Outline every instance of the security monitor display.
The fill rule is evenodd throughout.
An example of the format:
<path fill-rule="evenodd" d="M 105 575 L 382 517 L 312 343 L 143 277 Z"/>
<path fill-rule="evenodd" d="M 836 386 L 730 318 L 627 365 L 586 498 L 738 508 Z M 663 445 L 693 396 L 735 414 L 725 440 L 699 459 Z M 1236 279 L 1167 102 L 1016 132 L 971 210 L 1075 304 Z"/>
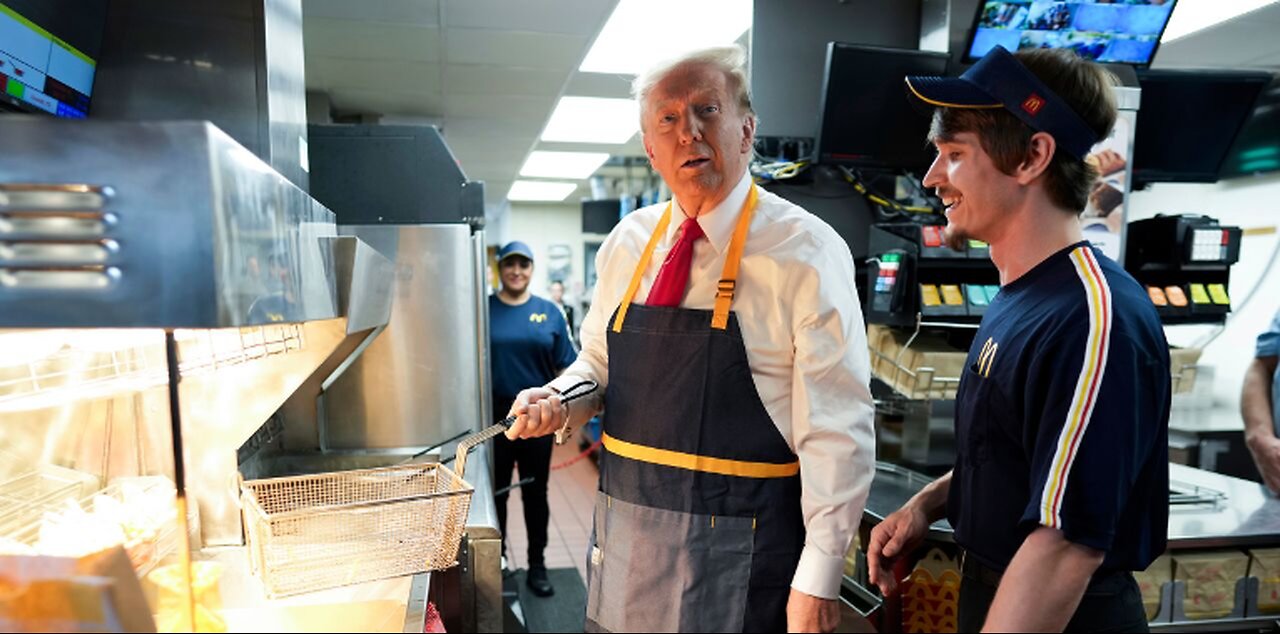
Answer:
<path fill-rule="evenodd" d="M 1138 74 L 1141 96 L 1134 141 L 1133 180 L 1136 184 L 1159 182 L 1214 182 L 1219 179 L 1224 161 L 1246 120 L 1254 110 L 1259 94 L 1271 80 L 1271 75 L 1259 72 L 1145 70 Z"/>
<path fill-rule="evenodd" d="M 1280 171 L 1280 79 L 1274 79 L 1263 91 L 1251 115 L 1242 128 L 1222 167 L 1222 177 L 1226 178 Z"/>
<path fill-rule="evenodd" d="M 1177 0 L 1090 0 L 1068 1 L 1036 0 L 981 0 L 970 44 L 967 50 L 966 61 L 977 61 L 998 44 L 1010 51 L 1034 48 L 1064 48 L 1072 50 L 1082 57 L 1100 62 L 1123 63 L 1145 66 L 1150 64 Z"/>
<path fill-rule="evenodd" d="M 106 0 L 0 0 L 0 103 L 12 109 L 30 112 L 41 112 L 68 118 L 84 118 L 88 114 L 107 7 Z"/>
<path fill-rule="evenodd" d="M 908 100 L 905 77 L 909 75 L 946 75 L 947 55 L 913 50 L 874 47 L 831 42 L 828 46 L 817 147 L 818 162 L 871 168 L 921 170 L 928 167 L 935 155 L 926 140 L 930 121 L 927 109 L 918 108 Z"/>
<path fill-rule="evenodd" d="M 618 222 L 622 215 L 622 200 L 616 199 L 590 200 L 583 200 L 582 205 L 582 233 L 603 234 L 608 234 Z"/>

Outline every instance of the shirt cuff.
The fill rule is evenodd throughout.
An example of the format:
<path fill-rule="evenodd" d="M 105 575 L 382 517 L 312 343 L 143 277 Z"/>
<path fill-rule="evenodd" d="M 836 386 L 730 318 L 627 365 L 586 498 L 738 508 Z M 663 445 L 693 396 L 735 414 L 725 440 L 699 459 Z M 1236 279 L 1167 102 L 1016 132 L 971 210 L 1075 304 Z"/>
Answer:
<path fill-rule="evenodd" d="M 558 393 L 562 393 L 568 390 L 584 380 L 583 378 L 575 375 L 562 374 L 544 386 Z"/>
<path fill-rule="evenodd" d="M 824 554 L 814 546 L 806 545 L 803 550 L 791 586 L 794 590 L 823 599 L 834 599 L 838 598 L 842 580 L 845 561 L 843 557 L 834 557 Z"/>

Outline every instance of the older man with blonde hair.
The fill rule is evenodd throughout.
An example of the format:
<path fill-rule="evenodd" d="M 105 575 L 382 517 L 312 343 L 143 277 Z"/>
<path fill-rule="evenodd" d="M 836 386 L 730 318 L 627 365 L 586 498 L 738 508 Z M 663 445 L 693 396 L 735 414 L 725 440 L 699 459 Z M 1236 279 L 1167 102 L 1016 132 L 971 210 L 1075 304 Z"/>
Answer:
<path fill-rule="evenodd" d="M 854 285 L 855 268 L 848 246 L 827 224 L 795 205 L 754 185 L 748 171 L 756 129 L 740 47 L 697 51 L 656 68 L 635 81 L 644 146 L 651 163 L 673 192 L 674 200 L 635 211 L 620 222 L 599 250 L 595 296 L 582 327 L 580 357 L 558 380 L 521 392 L 511 412 L 518 416 L 510 437 L 534 437 L 583 422 L 603 408 L 603 454 L 588 569 L 587 631 L 832 631 L 839 620 L 838 597 L 845 554 L 857 530 L 872 477 L 874 456 L 873 412 L 864 326 Z M 607 387 L 594 397 L 563 406 L 558 394 L 584 378 Z"/>

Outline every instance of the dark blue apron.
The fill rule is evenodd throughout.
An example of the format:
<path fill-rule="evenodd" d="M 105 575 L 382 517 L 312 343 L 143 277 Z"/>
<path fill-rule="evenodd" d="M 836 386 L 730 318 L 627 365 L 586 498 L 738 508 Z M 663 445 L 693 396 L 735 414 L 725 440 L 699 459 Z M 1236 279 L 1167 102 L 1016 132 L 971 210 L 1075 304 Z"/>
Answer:
<path fill-rule="evenodd" d="M 727 255 L 715 311 L 630 304 L 658 238 L 664 233 L 672 211 L 668 208 L 638 266 L 636 276 L 608 331 L 609 379 L 605 397 L 604 442 L 588 573 L 587 631 L 785 631 L 790 586 L 804 543 L 799 462 L 768 414 L 756 390 L 737 318 L 730 310 L 739 261 L 756 198 L 754 187 L 744 206 Z"/>

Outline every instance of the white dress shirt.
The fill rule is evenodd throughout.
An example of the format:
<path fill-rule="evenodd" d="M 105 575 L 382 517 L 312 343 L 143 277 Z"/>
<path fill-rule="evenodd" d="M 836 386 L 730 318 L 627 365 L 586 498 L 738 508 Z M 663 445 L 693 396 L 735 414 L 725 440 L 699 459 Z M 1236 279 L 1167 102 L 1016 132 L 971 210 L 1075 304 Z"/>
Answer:
<path fill-rule="evenodd" d="M 799 459 L 803 492 L 801 503 L 808 536 L 791 587 L 807 594 L 830 599 L 838 596 L 845 555 L 858 528 L 874 472 L 874 408 L 869 389 L 869 364 L 865 328 L 855 287 L 855 268 L 847 244 L 829 225 L 796 205 L 761 189 L 741 261 L 733 307 L 739 321 L 755 386 L 770 417 Z M 667 203 L 639 209 L 623 218 L 599 249 L 596 265 L 598 279 L 592 303 L 580 330 L 582 349 L 576 362 L 549 386 L 562 391 L 585 377 L 601 384 L 594 396 L 571 403 L 571 419 L 578 425 L 588 411 L 601 409 L 608 376 L 607 329 Z M 721 204 L 697 218 L 708 239 L 696 241 L 683 308 L 711 310 L 731 236 L 752 182 L 746 173 Z M 643 304 L 668 251 L 673 247 L 686 214 L 676 200 L 671 221 L 646 270 L 635 301 Z"/>

